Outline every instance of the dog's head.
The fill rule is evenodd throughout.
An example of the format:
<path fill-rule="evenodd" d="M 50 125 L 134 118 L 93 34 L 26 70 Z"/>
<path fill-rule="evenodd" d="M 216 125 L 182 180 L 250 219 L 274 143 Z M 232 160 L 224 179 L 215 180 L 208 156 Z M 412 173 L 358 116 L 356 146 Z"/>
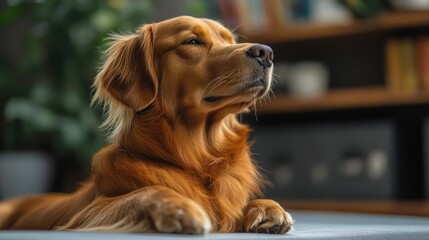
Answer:
<path fill-rule="evenodd" d="M 269 90 L 271 82 L 273 63 L 273 52 L 268 46 L 248 43 L 237 44 L 233 34 L 219 23 L 208 19 L 198 19 L 184 16 L 157 23 L 145 25 L 137 30 L 135 34 L 124 36 L 113 36 L 111 46 L 107 51 L 106 60 L 97 77 L 94 84 L 96 90 L 95 99 L 100 100 L 108 107 L 109 113 L 105 124 L 117 128 L 120 124 L 118 118 L 124 118 L 123 114 L 130 116 L 148 109 L 155 105 L 168 116 L 179 116 L 182 120 L 186 121 L 210 114 L 223 116 L 244 111 L 260 97 L 265 95 Z M 128 125 L 122 121 L 121 125 Z"/>

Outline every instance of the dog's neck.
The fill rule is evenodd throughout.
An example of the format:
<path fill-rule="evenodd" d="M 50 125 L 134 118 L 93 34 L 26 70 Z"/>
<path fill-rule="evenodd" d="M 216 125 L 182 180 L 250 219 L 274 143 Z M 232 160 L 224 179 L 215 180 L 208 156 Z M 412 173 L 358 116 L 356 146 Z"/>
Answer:
<path fill-rule="evenodd" d="M 201 171 L 209 165 L 221 162 L 221 160 L 233 158 L 237 154 L 248 154 L 247 143 L 248 128 L 237 121 L 234 115 L 230 114 L 220 118 L 219 115 L 214 116 L 209 114 L 193 118 L 192 124 L 180 120 L 176 120 L 166 115 L 159 109 L 155 107 L 147 111 L 136 115 L 126 139 L 122 139 L 121 143 L 128 151 L 132 151 L 157 161 L 161 160 L 185 169 Z"/>

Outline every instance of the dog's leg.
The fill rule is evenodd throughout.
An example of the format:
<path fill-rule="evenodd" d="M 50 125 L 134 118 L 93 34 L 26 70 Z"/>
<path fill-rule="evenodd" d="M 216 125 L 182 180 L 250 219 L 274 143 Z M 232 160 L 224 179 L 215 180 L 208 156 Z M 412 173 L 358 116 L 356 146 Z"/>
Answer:
<path fill-rule="evenodd" d="M 290 215 L 276 202 L 272 200 L 266 199 L 257 199 L 259 200 L 254 200 L 248 203 L 244 210 L 244 230 L 247 232 L 272 233 L 276 233 L 281 234 L 285 233 L 292 229 L 293 221 Z"/>
<path fill-rule="evenodd" d="M 125 195 L 110 198 L 102 197 L 97 199 L 87 207 L 74 216 L 67 224 L 56 229 L 60 230 L 103 231 L 140 232 L 157 232 L 174 233 L 197 234 L 203 234 L 211 231 L 211 222 L 206 212 L 196 203 L 192 200 L 181 195 L 170 189 L 164 187 L 154 186 L 140 189 Z"/>
<path fill-rule="evenodd" d="M 15 203 L 14 201 L 6 201 L 0 203 L 0 229 L 3 229 L 6 224 L 7 223 L 8 223 L 10 217 L 13 213 L 15 206 L 14 207 Z"/>

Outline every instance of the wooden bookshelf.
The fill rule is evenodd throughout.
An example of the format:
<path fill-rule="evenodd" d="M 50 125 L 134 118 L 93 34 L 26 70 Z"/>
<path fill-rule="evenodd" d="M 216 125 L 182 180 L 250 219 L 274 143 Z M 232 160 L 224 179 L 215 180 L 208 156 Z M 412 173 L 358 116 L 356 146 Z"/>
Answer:
<path fill-rule="evenodd" d="M 391 92 L 382 87 L 366 87 L 364 88 L 360 88 L 337 90 L 333 90 L 320 97 L 308 98 L 304 99 L 287 95 L 281 95 L 279 94 L 274 97 L 271 97 L 271 101 L 262 104 L 258 108 L 257 112 L 261 114 L 286 113 L 291 112 L 304 112 L 326 110 L 362 108 L 386 106 L 396 106 L 422 104 L 429 104 L 429 93 L 417 93 L 395 92 Z"/>
<path fill-rule="evenodd" d="M 326 211 L 349 212 L 384 214 L 404 215 L 425 216 L 429 216 L 429 202 L 425 201 L 331 201 L 325 200 L 311 201 L 307 200 L 299 201 L 293 200 L 295 201 L 279 201 L 284 208 L 288 210 L 297 210 Z"/>
<path fill-rule="evenodd" d="M 351 22 L 340 24 L 329 24 L 324 25 L 320 24 L 299 24 L 291 26 L 284 24 L 280 26 L 273 26 L 265 31 L 251 32 L 240 33 L 246 37 L 245 40 L 250 42 L 273 43 L 281 43 L 322 38 L 344 36 L 348 35 L 368 33 L 381 30 L 390 30 L 429 25 L 429 11 L 392 11 L 377 16 L 370 20 L 355 20 Z"/>
<path fill-rule="evenodd" d="M 331 25 L 304 24 L 292 26 L 277 22 L 274 22 L 271 27 L 265 31 L 242 33 L 247 37 L 246 41 L 253 42 L 285 44 L 298 41 L 362 34 L 379 31 L 385 31 L 401 29 L 407 29 L 416 27 L 429 26 L 429 11 L 390 11 L 379 15 L 369 20 L 355 20 L 348 23 Z M 382 87 L 367 87 L 363 88 L 355 89 L 333 90 L 320 97 L 309 99 L 301 99 L 286 95 L 278 95 L 270 101 L 261 105 L 258 109 L 258 113 L 276 113 L 299 112 L 353 108 L 358 108 L 377 107 L 403 105 L 424 104 L 429 103 L 429 93 L 419 93 L 391 92 Z"/>
<path fill-rule="evenodd" d="M 336 71 L 336 75 L 332 74 L 332 86 L 341 81 L 345 82 L 356 83 L 363 79 L 362 84 L 381 84 L 377 86 L 371 86 L 330 90 L 326 93 L 320 96 L 309 98 L 301 98 L 290 95 L 279 93 L 269 101 L 261 103 L 257 108 L 257 114 L 267 114 L 267 121 L 258 125 L 270 124 L 271 119 L 276 119 L 275 115 L 269 116 L 269 114 L 283 114 L 296 113 L 297 117 L 281 125 L 293 124 L 301 119 L 311 123 L 317 123 L 326 119 L 335 119 L 340 113 L 335 111 L 318 114 L 302 114 L 322 111 L 376 108 L 382 110 L 386 107 L 399 106 L 429 105 L 429 91 L 413 91 L 407 92 L 403 90 L 393 91 L 386 72 L 386 61 L 383 48 L 389 38 L 398 36 L 415 37 L 424 31 L 427 36 L 426 30 L 429 25 L 429 11 L 391 11 L 366 20 L 355 20 L 333 25 L 311 24 L 304 24 L 288 25 L 278 21 L 272 20 L 266 29 L 241 32 L 246 42 L 256 42 L 270 44 L 276 49 L 276 54 L 281 56 L 277 60 L 293 63 L 308 59 L 322 62 L 332 69 Z M 420 200 L 412 201 L 397 201 L 393 200 L 379 201 L 333 200 L 323 200 L 316 199 L 299 201 L 280 201 L 287 210 L 347 211 L 353 212 L 429 216 L 429 201 Z M 418 158 L 419 164 L 425 164 L 422 149 L 408 146 L 423 146 L 423 137 L 413 138 L 415 133 L 421 131 L 427 112 L 419 108 L 415 111 L 410 111 L 410 116 L 402 117 L 401 112 L 408 113 L 404 108 L 399 108 L 400 117 L 395 114 L 388 116 L 389 120 L 395 121 L 399 133 L 405 137 L 396 139 L 395 146 L 401 151 L 401 155 L 395 156 L 401 161 Z M 360 63 L 363 67 L 361 71 L 369 72 L 362 78 L 358 75 L 354 76 L 352 71 L 347 71 Z M 413 176 L 415 168 L 402 170 L 414 181 L 427 181 L 421 176 Z M 356 61 L 343 60 L 345 48 L 357 46 L 356 51 L 351 51 L 347 57 Z M 416 194 L 411 191 L 409 199 L 413 199 Z M 308 41 L 324 39 L 327 41 Z M 386 82 L 386 86 L 381 86 L 382 82 Z M 379 81 L 381 76 L 386 81 Z M 367 52 L 362 46 L 369 48 Z M 366 62 L 365 59 L 375 60 Z"/>

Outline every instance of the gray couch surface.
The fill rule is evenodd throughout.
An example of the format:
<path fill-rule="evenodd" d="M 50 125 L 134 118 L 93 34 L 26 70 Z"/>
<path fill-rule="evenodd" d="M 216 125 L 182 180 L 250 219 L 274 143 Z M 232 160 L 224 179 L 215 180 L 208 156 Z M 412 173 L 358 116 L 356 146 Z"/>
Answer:
<path fill-rule="evenodd" d="M 291 232 L 285 235 L 256 234 L 250 233 L 216 234 L 208 234 L 204 236 L 198 236 L 171 234 L 137 234 L 115 233 L 87 232 L 69 232 L 47 231 L 0 231 L 0 239 L 17 240 L 90 240 L 96 239 L 105 240 L 174 240 L 184 239 L 205 240 L 222 240 L 226 239 L 239 240 L 283 239 L 287 240 L 302 239 L 349 239 L 396 240 L 400 239 L 409 240 L 429 240 L 429 218 L 421 217 L 398 216 L 344 213 L 322 212 L 313 212 L 297 211 L 291 213 L 295 221 L 295 229 Z"/>

